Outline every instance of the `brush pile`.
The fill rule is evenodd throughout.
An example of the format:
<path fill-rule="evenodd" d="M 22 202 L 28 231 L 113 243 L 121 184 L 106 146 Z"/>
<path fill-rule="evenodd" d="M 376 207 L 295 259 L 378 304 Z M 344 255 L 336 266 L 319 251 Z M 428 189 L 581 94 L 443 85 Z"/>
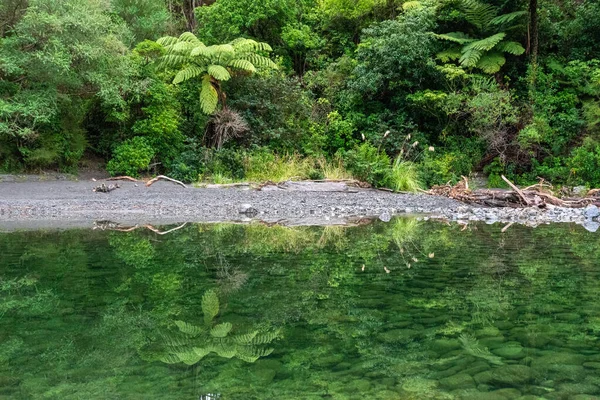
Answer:
<path fill-rule="evenodd" d="M 465 203 L 491 207 L 509 207 L 516 208 L 531 207 L 546 208 L 548 205 L 560 207 L 575 208 L 583 208 L 589 205 L 593 205 L 600 206 L 600 189 L 592 189 L 583 197 L 573 197 L 566 193 L 562 196 L 553 194 L 551 185 L 542 180 L 537 184 L 521 189 L 508 180 L 504 175 L 502 179 L 508 184 L 511 189 L 507 190 L 501 189 L 479 189 L 473 190 L 469 189 L 468 179 L 465 177 L 457 184 L 453 186 L 449 184 L 433 187 L 426 193 L 451 198 Z"/>

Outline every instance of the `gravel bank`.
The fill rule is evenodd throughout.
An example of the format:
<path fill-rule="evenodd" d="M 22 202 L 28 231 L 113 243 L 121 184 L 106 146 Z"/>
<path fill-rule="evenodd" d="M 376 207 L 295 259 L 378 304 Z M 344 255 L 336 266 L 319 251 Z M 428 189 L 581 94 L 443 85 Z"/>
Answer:
<path fill-rule="evenodd" d="M 594 231 L 600 227 L 600 223 L 590 217 L 594 213 L 589 210 L 555 208 L 543 210 L 533 209 L 505 209 L 473 207 L 445 198 L 420 194 L 395 194 L 382 191 L 341 187 L 327 188 L 334 191 L 323 191 L 316 185 L 301 189 L 296 188 L 292 190 L 273 188 L 261 191 L 236 188 L 185 188 L 169 182 L 161 181 L 149 187 L 131 182 L 119 182 L 120 188 L 109 193 L 96 193 L 91 190 L 103 182 L 62 180 L 43 181 L 2 176 L 0 180 L 0 228 L 4 230 L 46 228 L 92 227 L 95 221 L 108 220 L 124 224 L 194 222 L 247 221 L 254 219 L 270 222 L 279 222 L 292 225 L 305 224 L 315 225 L 344 223 L 350 219 L 376 217 L 385 220 L 396 214 L 427 214 L 423 217 L 462 221 L 515 222 L 534 226 L 552 222 L 567 222 L 581 224 L 589 230 Z"/>

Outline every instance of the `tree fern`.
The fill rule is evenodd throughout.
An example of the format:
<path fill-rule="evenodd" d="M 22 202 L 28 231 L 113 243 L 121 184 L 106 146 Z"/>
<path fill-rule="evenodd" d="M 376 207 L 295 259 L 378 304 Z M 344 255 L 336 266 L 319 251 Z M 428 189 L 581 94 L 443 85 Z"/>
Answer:
<path fill-rule="evenodd" d="M 217 294 L 214 290 L 210 290 L 205 292 L 202 298 L 201 306 L 204 317 L 205 324 L 210 324 L 219 311 L 219 302 Z"/>
<path fill-rule="evenodd" d="M 505 40 L 507 35 L 506 31 L 497 31 L 501 28 L 511 29 L 505 25 L 514 22 L 522 16 L 527 14 L 524 10 L 498 16 L 496 7 L 483 3 L 477 0 L 460 0 L 460 7 L 466 20 L 477 28 L 479 38 L 474 38 L 463 32 L 453 32 L 442 34 L 433 34 L 436 38 L 461 45 L 460 49 L 454 46 L 437 54 L 437 58 L 444 62 L 458 60 L 459 65 L 466 68 L 476 68 L 488 74 L 497 73 L 507 60 L 503 54 L 522 55 L 526 50 L 517 42 Z"/>
<path fill-rule="evenodd" d="M 227 43 L 207 46 L 203 43 L 191 32 L 185 32 L 177 38 L 172 36 L 165 36 L 156 41 L 165 48 L 165 54 L 160 60 L 160 66 L 164 68 L 175 68 L 179 69 L 173 80 L 174 85 L 190 80 L 200 78 L 200 105 L 203 112 L 207 114 L 213 114 L 217 109 L 220 101 L 225 108 L 224 96 L 221 89 L 221 82 L 229 80 L 236 71 L 240 71 L 253 73 L 259 68 L 275 69 L 277 65 L 270 59 L 264 55 L 272 50 L 271 46 L 266 43 L 255 41 L 251 39 L 239 38 Z"/>

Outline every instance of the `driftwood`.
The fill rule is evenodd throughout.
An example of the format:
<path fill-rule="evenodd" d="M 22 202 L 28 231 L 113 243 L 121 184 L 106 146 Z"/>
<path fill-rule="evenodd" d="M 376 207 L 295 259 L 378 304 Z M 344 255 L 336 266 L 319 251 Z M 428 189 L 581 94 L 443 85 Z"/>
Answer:
<path fill-rule="evenodd" d="M 187 188 L 187 186 L 182 182 L 169 177 L 162 175 L 160 175 L 146 182 L 145 186 L 148 187 L 150 186 L 159 180 L 166 180 L 172 182 L 173 182 L 182 186 L 185 188 Z"/>
<path fill-rule="evenodd" d="M 520 208 L 534 206 L 532 207 L 544 208 L 549 205 L 554 206 L 572 208 L 582 208 L 592 204 L 600 206 L 600 189 L 594 189 L 589 191 L 585 197 L 564 197 L 560 198 L 554 195 L 550 190 L 552 186 L 542 180 L 537 184 L 521 189 L 508 180 L 504 175 L 502 178 L 509 186 L 513 190 L 495 189 L 484 189 L 470 190 L 468 184 L 468 179 L 465 177 L 457 184 L 453 186 L 449 184 L 433 187 L 425 193 L 452 198 L 465 203 L 474 204 L 492 207 L 505 207 Z"/>

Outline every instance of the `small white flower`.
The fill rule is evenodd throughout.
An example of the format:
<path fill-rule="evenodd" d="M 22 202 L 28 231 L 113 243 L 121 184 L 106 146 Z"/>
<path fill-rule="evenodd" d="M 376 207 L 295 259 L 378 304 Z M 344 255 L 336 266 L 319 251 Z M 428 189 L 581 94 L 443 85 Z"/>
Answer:
<path fill-rule="evenodd" d="M 365 141 L 366 140 L 364 134 L 361 133 L 362 140 Z"/>
<path fill-rule="evenodd" d="M 419 142 L 417 141 L 415 141 L 412 145 L 412 147 L 416 147 L 417 146 Z"/>
<path fill-rule="evenodd" d="M 391 133 L 389 132 L 391 131 L 387 130 L 384 135 L 383 138 L 385 138 Z"/>
<path fill-rule="evenodd" d="M 431 152 L 433 152 L 435 150 L 433 146 L 429 146 L 428 150 Z"/>

